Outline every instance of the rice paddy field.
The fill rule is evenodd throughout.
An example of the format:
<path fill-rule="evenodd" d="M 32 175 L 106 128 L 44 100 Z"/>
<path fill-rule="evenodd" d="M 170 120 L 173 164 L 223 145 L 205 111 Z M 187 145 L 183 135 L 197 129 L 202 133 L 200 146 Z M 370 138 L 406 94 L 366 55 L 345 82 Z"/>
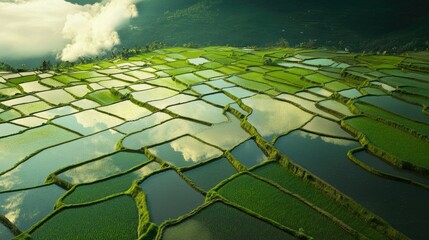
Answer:
<path fill-rule="evenodd" d="M 124 59 L 105 60 L 48 72 L 0 73 L 0 239 L 163 239 L 167 240 L 260 239 L 427 239 L 429 190 L 429 53 L 406 53 L 401 56 L 356 54 L 319 49 L 274 48 L 264 49 L 224 47 L 186 48 L 163 48 Z"/>

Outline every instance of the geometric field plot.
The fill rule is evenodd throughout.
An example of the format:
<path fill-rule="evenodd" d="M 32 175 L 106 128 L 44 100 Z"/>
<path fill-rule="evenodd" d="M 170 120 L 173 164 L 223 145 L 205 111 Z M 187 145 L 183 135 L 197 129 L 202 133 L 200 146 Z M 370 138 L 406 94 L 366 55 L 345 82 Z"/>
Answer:
<path fill-rule="evenodd" d="M 58 210 L 58 211 L 32 232 L 32 239 L 52 239 L 61 236 L 61 239 L 137 239 L 138 215 L 138 211 L 134 199 L 129 196 L 119 196 L 99 203 L 77 207 L 69 207 Z"/>
<path fill-rule="evenodd" d="M 50 185 L 31 189 L 12 192 L 0 193 L 0 214 L 6 217 L 22 231 L 28 230 L 33 225 L 45 217 L 52 212 L 55 202 L 65 191 L 56 185 Z"/>
<path fill-rule="evenodd" d="M 134 120 L 148 115 L 152 113 L 148 110 L 135 104 L 134 104 L 130 101 L 124 101 L 122 102 L 121 102 L 106 106 L 98 108 L 97 110 L 102 111 L 106 113 L 111 114 L 123 119 L 128 120 Z"/>
<path fill-rule="evenodd" d="M 263 95 L 257 95 L 253 97 L 244 99 L 243 102 L 252 108 L 253 112 L 249 117 L 249 122 L 254 125 L 263 137 L 269 141 L 271 141 L 274 137 L 278 135 L 299 127 L 311 119 L 312 115 L 289 103 L 271 99 L 267 96 Z"/>
<path fill-rule="evenodd" d="M 242 143 L 232 150 L 231 153 L 233 156 L 248 168 L 253 167 L 253 166 L 261 163 L 267 159 L 267 157 L 264 153 L 257 145 L 253 139 L 250 139 L 243 143 Z"/>
<path fill-rule="evenodd" d="M 19 134 L 8 136 L 0 139 L 0 173 L 12 167 L 32 154 L 33 154 L 41 149 L 56 145 L 60 143 L 76 139 L 79 135 L 76 134 L 56 126 L 50 125 L 46 125 L 36 128 L 30 129 Z M 12 151 L 11 147 L 15 147 L 21 150 Z M 4 185 L 6 182 L 0 182 L 0 186 Z"/>
<path fill-rule="evenodd" d="M 387 239 L 382 233 L 373 228 L 369 228 L 367 223 L 352 209 L 340 202 L 336 201 L 334 197 L 326 195 L 322 190 L 316 190 L 314 185 L 310 182 L 304 181 L 298 176 L 296 176 L 284 166 L 275 162 L 273 162 L 252 170 L 252 173 L 256 174 L 264 179 L 276 184 L 282 188 L 294 193 L 300 196 L 304 199 L 315 204 L 318 208 L 326 210 L 333 214 L 335 217 L 367 237 L 370 239 Z M 337 209 L 334 211 L 331 209 Z"/>
<path fill-rule="evenodd" d="M 143 131 L 131 134 L 122 140 L 122 144 L 124 148 L 136 150 L 143 148 L 141 147 L 149 146 L 165 142 L 169 140 L 173 139 L 186 134 L 193 134 L 207 128 L 207 126 L 202 124 L 197 123 L 192 121 L 185 120 L 178 118 L 176 118 L 171 120 L 164 122 L 154 127 L 143 130 Z"/>
<path fill-rule="evenodd" d="M 167 226 L 163 230 L 161 239 L 166 240 L 208 239 L 223 239 L 227 240 L 242 239 L 261 239 L 284 240 L 291 240 L 296 238 L 284 231 L 245 213 L 233 207 L 228 206 L 224 204 L 216 202 L 201 210 L 195 215 L 185 219 L 176 225 Z"/>
<path fill-rule="evenodd" d="M 0 66 L 0 239 L 10 239 L 22 232 L 19 238 L 44 239 L 228 239 L 393 239 L 427 239 L 429 188 L 429 112 L 427 108 L 429 101 L 429 56 L 426 52 L 395 56 L 359 54 L 321 49 L 267 48 L 244 49 L 229 47 L 188 48 L 184 47 L 165 48 L 150 52 L 144 49 L 126 52 L 127 60 L 118 53 L 115 59 L 92 60 L 84 58 L 85 64 L 58 65 L 54 71 L 11 72 L 3 69 L 6 65 Z M 197 66 L 190 59 L 199 59 L 211 61 Z M 377 83 L 395 86 L 390 89 Z"/>
<path fill-rule="evenodd" d="M 124 136 L 112 130 L 107 130 L 102 132 L 94 134 L 90 136 L 84 137 L 45 149 L 33 155 L 24 162 L 20 163 L 17 167 L 0 176 L 0 189 L 5 190 L 25 188 L 42 185 L 49 176 L 53 172 L 71 165 L 80 163 L 115 152 L 118 140 Z"/>
<path fill-rule="evenodd" d="M 133 182 L 139 180 L 152 173 L 156 171 L 160 170 L 161 166 L 155 162 L 151 162 L 129 172 L 108 178 L 102 179 L 98 181 L 87 184 L 80 184 L 61 199 L 61 201 L 67 204 L 78 204 L 91 202 L 99 200 L 107 197 L 113 195 L 119 194 L 127 191 L 133 184 Z"/>
<path fill-rule="evenodd" d="M 167 109 L 179 115 L 184 116 L 189 116 L 192 118 L 206 122 L 211 123 L 218 123 L 223 122 L 228 120 L 222 113 L 222 109 L 213 106 L 207 103 L 200 100 L 173 106 Z"/>
<path fill-rule="evenodd" d="M 365 207 L 378 214 L 405 233 L 416 239 L 421 239 L 425 234 L 424 226 L 428 222 L 414 222 L 413 219 L 423 219 L 429 212 L 429 208 L 421 208 L 423 202 L 429 201 L 429 193 L 426 189 L 408 184 L 402 181 L 397 181 L 374 174 L 361 167 L 349 160 L 347 155 L 348 151 L 359 146 L 358 142 L 353 141 L 320 136 L 300 131 L 295 131 L 280 138 L 276 143 L 276 147 L 279 149 L 290 159 L 314 174 L 357 201 Z M 390 211 L 393 207 L 396 211 Z"/>
<path fill-rule="evenodd" d="M 123 123 L 123 120 L 94 110 L 85 111 L 63 117 L 53 120 L 53 124 L 54 123 L 84 135 L 92 134 L 118 125 Z"/>
<path fill-rule="evenodd" d="M 191 169 L 184 172 L 185 176 L 191 180 L 198 187 L 205 191 L 209 191 L 211 189 L 223 180 L 231 176 L 237 172 L 237 171 L 226 158 L 222 157 L 224 158 L 216 159 L 200 166 Z"/>
<path fill-rule="evenodd" d="M 211 146 L 205 144 L 192 137 L 188 136 L 185 136 L 175 140 L 149 149 L 150 152 L 158 157 L 163 160 L 177 167 L 185 167 L 192 166 L 201 162 L 209 160 L 218 157 L 222 155 L 222 151 Z"/>
<path fill-rule="evenodd" d="M 318 239 L 328 239 L 333 234 L 340 239 L 355 239 L 350 234 L 332 221 L 329 221 L 327 217 L 308 206 L 306 203 L 268 184 L 246 175 L 243 175 L 239 177 L 223 186 L 219 191 L 222 196 L 233 202 L 249 209 L 263 216 L 271 218 L 285 226 L 297 230 L 302 227 L 306 234 Z M 246 189 L 243 189 L 243 185 L 247 185 Z M 278 206 L 272 209 L 271 206 Z M 237 191 L 238 188 L 243 190 Z"/>
<path fill-rule="evenodd" d="M 112 155 L 79 166 L 65 171 L 57 176 L 73 184 L 81 183 L 90 182 L 105 178 L 127 170 L 139 165 L 149 160 L 147 158 L 144 154 L 129 152 L 119 152 Z"/>

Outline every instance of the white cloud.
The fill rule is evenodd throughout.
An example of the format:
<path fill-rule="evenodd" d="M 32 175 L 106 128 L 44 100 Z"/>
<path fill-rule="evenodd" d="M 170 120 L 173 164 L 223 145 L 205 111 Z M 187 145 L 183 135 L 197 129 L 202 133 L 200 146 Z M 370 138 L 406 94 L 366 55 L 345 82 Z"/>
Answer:
<path fill-rule="evenodd" d="M 17 223 L 17 221 L 20 217 L 21 215 L 22 205 L 26 196 L 28 192 L 20 192 L 16 194 L 6 194 L 6 196 L 8 195 L 10 196 L 3 200 L 3 205 L 0 205 L 0 206 L 5 217 L 13 223 Z"/>
<path fill-rule="evenodd" d="M 135 4 L 136 0 L 106 0 L 102 2 L 84 6 L 70 3 L 64 0 L 0 0 L 0 22 L 4 23 L 0 29 L 0 59 L 16 59 L 45 56 L 51 54 L 56 54 L 62 61 L 73 61 L 82 56 L 95 56 L 111 49 L 120 42 L 117 30 L 131 18 L 137 16 L 137 12 Z"/>
<path fill-rule="evenodd" d="M 185 136 L 170 143 L 170 145 L 174 151 L 182 153 L 183 158 L 187 161 L 198 162 L 218 156 L 222 155 L 221 151 L 215 148 L 205 144 L 199 141 L 194 138 L 187 136 Z"/>
<path fill-rule="evenodd" d="M 335 145 L 344 146 L 351 146 L 357 143 L 355 142 L 357 141 L 348 140 L 337 138 L 322 136 L 316 134 L 304 132 L 305 131 L 299 131 L 299 135 L 304 138 L 309 138 L 312 140 L 320 138 L 323 142 L 328 143 Z"/>

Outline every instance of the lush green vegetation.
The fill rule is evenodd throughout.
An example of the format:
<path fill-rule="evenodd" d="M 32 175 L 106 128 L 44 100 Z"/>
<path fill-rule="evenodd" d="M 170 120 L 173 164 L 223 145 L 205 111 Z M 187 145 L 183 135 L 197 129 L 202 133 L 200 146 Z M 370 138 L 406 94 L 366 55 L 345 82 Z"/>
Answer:
<path fill-rule="evenodd" d="M 157 169 L 157 167 L 153 167 L 153 169 L 148 165 L 146 166 L 131 172 L 114 177 L 88 184 L 78 185 L 67 194 L 62 200 L 65 204 L 77 204 L 95 201 L 109 196 L 125 192 L 132 186 L 133 181 L 136 181 L 148 174 Z"/>
<path fill-rule="evenodd" d="M 68 84 L 73 82 L 77 82 L 80 81 L 67 75 L 58 75 L 60 76 L 55 76 L 54 79 L 64 84 Z"/>
<path fill-rule="evenodd" d="M 99 203 L 78 207 L 69 207 L 60 209 L 41 226 L 37 227 L 31 234 L 31 239 L 51 239 L 55 238 L 68 239 L 137 239 L 138 213 L 134 200 L 128 196 L 119 196 Z"/>
<path fill-rule="evenodd" d="M 219 202 L 216 202 L 201 210 L 190 218 L 185 219 L 176 225 L 166 226 L 157 239 L 174 240 L 203 239 L 223 239 L 227 240 L 244 239 L 268 239 L 279 240 L 296 239 L 289 234 L 271 225 L 245 213 L 239 210 Z"/>
<path fill-rule="evenodd" d="M 368 143 L 374 146 L 384 153 L 374 152 L 378 155 L 382 155 L 385 153 L 392 155 L 391 160 L 395 163 L 401 165 L 409 163 L 425 169 L 429 169 L 429 162 L 426 160 L 429 155 L 429 142 L 420 139 L 403 130 L 399 129 L 365 117 L 354 117 L 346 120 L 343 122 L 353 130 L 363 134 L 365 143 Z"/>
<path fill-rule="evenodd" d="M 227 183 L 218 190 L 219 194 L 228 200 L 253 211 L 261 215 L 280 223 L 285 226 L 296 230 L 300 230 L 308 235 L 318 239 L 327 239 L 333 236 L 340 239 L 355 239 L 352 235 L 321 214 L 293 196 L 271 185 L 247 175 L 242 175 Z"/>
<path fill-rule="evenodd" d="M 109 90 L 100 90 L 88 94 L 87 97 L 87 98 L 96 102 L 102 105 L 109 105 L 120 101 L 120 97 L 116 95 L 115 95 Z"/>
<path fill-rule="evenodd" d="M 426 136 L 427 137 L 429 137 L 429 126 L 425 124 L 417 122 L 389 112 L 371 105 L 363 103 L 358 102 L 353 105 L 357 108 L 357 109 L 363 113 L 368 115 L 368 116 L 389 121 L 400 125 L 405 127 L 411 131 L 415 131 Z"/>
<path fill-rule="evenodd" d="M 270 163 L 255 169 L 252 172 L 275 183 L 292 192 L 302 197 L 313 204 L 331 214 L 351 227 L 364 235 L 370 239 L 386 239 L 386 236 L 372 228 L 368 227 L 369 223 L 365 222 L 362 218 L 358 216 L 356 211 L 352 211 L 349 207 L 339 202 L 333 197 L 328 196 L 322 189 L 318 188 L 313 184 L 294 175 L 286 168 L 277 163 Z"/>
<path fill-rule="evenodd" d="M 93 71 L 84 71 L 82 72 L 78 72 L 70 74 L 71 77 L 76 78 L 80 80 L 84 80 L 90 78 L 105 76 L 103 75 Z M 92 66 L 89 66 L 89 68 L 92 68 Z"/>
<path fill-rule="evenodd" d="M 302 77 L 297 75 L 282 71 L 273 71 L 275 72 L 271 72 L 267 73 L 267 75 L 273 77 L 271 78 L 266 78 L 272 81 L 275 81 L 279 82 L 296 86 L 301 88 L 314 86 L 315 84 L 302 80 Z"/>
<path fill-rule="evenodd" d="M 24 83 L 34 81 L 38 79 L 38 77 L 34 75 L 29 75 L 31 76 L 25 76 L 12 79 L 10 82 L 16 84 Z"/>

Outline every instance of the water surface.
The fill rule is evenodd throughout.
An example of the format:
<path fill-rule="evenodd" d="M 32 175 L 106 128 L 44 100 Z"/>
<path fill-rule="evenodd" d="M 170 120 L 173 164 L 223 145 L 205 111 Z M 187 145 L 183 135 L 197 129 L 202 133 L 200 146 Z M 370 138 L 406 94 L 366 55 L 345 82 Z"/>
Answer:
<path fill-rule="evenodd" d="M 96 134 L 52 147 L 42 151 L 22 163 L 12 170 L 0 176 L 0 190 L 6 190 L 30 187 L 40 185 L 44 183 L 49 174 L 59 169 L 73 164 L 77 164 L 83 162 L 115 152 L 117 143 L 123 136 L 115 131 L 111 130 L 107 130 Z M 79 155 L 75 153 L 79 151 Z"/>
<path fill-rule="evenodd" d="M 70 183 L 75 184 L 91 182 L 104 178 L 108 177 L 113 175 L 127 170 L 143 163 L 149 161 L 149 160 L 144 154 L 132 152 L 119 152 L 112 155 L 87 163 L 70 169 L 57 175 L 61 178 Z"/>
<path fill-rule="evenodd" d="M 311 119 L 312 115 L 287 102 L 275 100 L 265 95 L 258 95 L 244 99 L 243 103 L 254 109 L 248 118 L 248 122 L 253 125 L 266 140 L 271 141 L 276 136 L 302 126 L 306 122 Z"/>
<path fill-rule="evenodd" d="M 391 112 L 402 116 L 410 119 L 429 124 L 429 116 L 422 113 L 422 106 L 419 106 L 404 102 L 400 100 L 390 96 L 367 96 L 359 99 L 359 100 L 376 106 Z"/>
<path fill-rule="evenodd" d="M 429 191 L 423 189 L 419 187 L 383 178 L 375 175 L 364 170 L 349 160 L 346 155 L 349 150 L 360 146 L 357 142 L 332 138 L 322 137 L 301 131 L 296 131 L 278 139 L 275 146 L 287 156 L 295 162 L 352 198 L 365 207 L 388 221 L 392 226 L 413 239 L 426 239 L 427 231 L 429 208 L 422 208 L 429 200 Z"/>
<path fill-rule="evenodd" d="M 150 146 L 164 142 L 186 134 L 193 134 L 201 131 L 204 129 L 208 128 L 208 126 L 204 125 L 191 121 L 176 118 L 165 122 L 161 124 L 145 130 L 129 135 L 122 140 L 122 144 L 125 148 L 137 150 L 142 148 L 146 146 Z"/>
<path fill-rule="evenodd" d="M 94 110 L 90 109 L 70 115 L 58 118 L 52 121 L 53 123 L 74 131 L 79 133 L 83 135 L 87 135 L 99 132 L 105 130 L 123 123 L 123 120 L 101 112 Z"/>
<path fill-rule="evenodd" d="M 75 139 L 79 137 L 79 135 L 65 130 L 56 126 L 50 125 L 43 126 L 31 129 L 16 135 L 14 135 L 0 139 L 0 173 L 12 167 L 20 161 L 23 160 L 30 155 L 40 150 L 48 147 Z M 15 151 L 11 151 L 11 146 L 20 150 Z"/>
<path fill-rule="evenodd" d="M 223 152 L 213 147 L 203 143 L 193 137 L 189 136 L 185 136 L 172 141 L 155 147 L 149 148 L 149 151 L 161 159 L 177 167 L 186 167 L 195 165 L 201 162 L 205 161 L 221 156 Z"/>
<path fill-rule="evenodd" d="M 201 100 L 191 102 L 173 106 L 168 108 L 167 109 L 181 116 L 184 116 L 210 123 L 219 123 L 224 122 L 229 120 L 223 114 L 221 108 L 214 107 L 214 106 L 207 103 Z"/>
<path fill-rule="evenodd" d="M 204 190 L 204 191 L 208 191 L 223 180 L 229 177 L 237 172 L 236 170 L 226 158 L 222 157 L 222 158 L 211 161 L 205 164 L 189 170 L 184 172 L 185 175 L 200 188 Z"/>
<path fill-rule="evenodd" d="M 417 174 L 412 171 L 398 168 L 389 164 L 383 160 L 365 150 L 363 150 L 353 154 L 358 160 L 375 169 L 385 173 L 404 178 L 409 179 L 422 184 L 429 186 L 429 178 L 426 178 Z"/>
<path fill-rule="evenodd" d="M 204 196 L 191 187 L 173 170 L 169 170 L 164 172 L 153 175 L 143 181 L 140 185 L 146 195 L 147 204 L 150 215 L 150 220 L 156 224 L 160 224 L 164 221 L 170 219 L 174 219 L 191 211 L 196 208 L 204 202 Z"/>
<path fill-rule="evenodd" d="M 232 150 L 231 153 L 238 161 L 248 168 L 250 168 L 256 165 L 261 163 L 267 159 L 267 157 L 261 149 L 259 148 L 254 139 L 250 139 L 242 143 Z"/>
<path fill-rule="evenodd" d="M 34 224 L 42 219 L 54 210 L 55 201 L 66 191 L 55 185 L 48 185 L 41 187 L 19 191 L 0 193 L 0 214 L 3 215 L 13 223 L 22 231 L 26 231 Z"/>
<path fill-rule="evenodd" d="M 225 240 L 248 239 L 260 239 L 283 240 L 295 239 L 295 238 L 283 231 L 277 228 L 272 225 L 258 219 L 243 212 L 219 202 L 216 202 L 201 210 L 194 216 L 182 220 L 179 224 L 170 226 L 164 229 L 162 239 L 169 240 L 178 240 L 199 239 L 203 240 L 220 239 Z"/>

